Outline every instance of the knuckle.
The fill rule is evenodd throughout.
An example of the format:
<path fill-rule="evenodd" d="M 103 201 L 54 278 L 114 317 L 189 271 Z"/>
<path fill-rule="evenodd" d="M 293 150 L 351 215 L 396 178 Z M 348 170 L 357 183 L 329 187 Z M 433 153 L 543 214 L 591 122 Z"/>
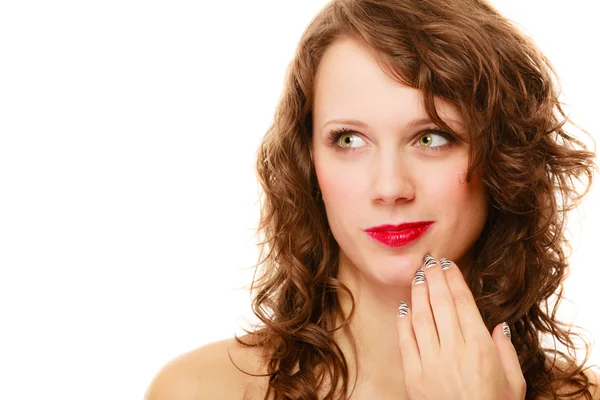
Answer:
<path fill-rule="evenodd" d="M 408 380 L 405 385 L 406 390 L 409 395 L 409 398 L 425 398 L 426 392 L 424 388 L 424 385 L 422 384 L 420 379 L 411 379 L 413 380 Z"/>
<path fill-rule="evenodd" d="M 419 381 L 421 374 L 414 369 L 407 368 L 409 369 L 405 369 L 406 387 L 410 386 L 412 390 L 413 388 L 414 390 L 414 385 Z"/>
<path fill-rule="evenodd" d="M 448 346 L 444 347 L 441 347 L 441 358 L 444 362 L 446 365 L 450 365 L 454 362 L 459 362 L 463 357 L 463 355 L 456 347 L 452 346 Z"/>
<path fill-rule="evenodd" d="M 427 325 L 428 323 L 428 319 L 424 314 L 420 313 L 413 313 L 413 317 L 412 320 L 413 326 L 418 327 L 423 327 Z"/>
<path fill-rule="evenodd" d="M 471 355 L 474 362 L 478 365 L 483 365 L 489 363 L 490 358 L 494 355 L 495 350 L 492 345 L 480 343 L 472 346 L 471 349 Z"/>
<path fill-rule="evenodd" d="M 445 311 L 455 306 L 453 301 L 452 298 L 444 295 L 438 295 L 436 299 L 435 305 L 437 309 L 441 311 Z"/>
<path fill-rule="evenodd" d="M 475 301 L 474 300 L 472 293 L 467 291 L 462 290 L 455 293 L 454 298 L 455 304 L 456 302 L 457 307 L 460 306 L 470 304 Z"/>
<path fill-rule="evenodd" d="M 429 285 L 430 296 L 435 297 L 443 297 L 446 292 L 441 288 L 437 286 Z"/>

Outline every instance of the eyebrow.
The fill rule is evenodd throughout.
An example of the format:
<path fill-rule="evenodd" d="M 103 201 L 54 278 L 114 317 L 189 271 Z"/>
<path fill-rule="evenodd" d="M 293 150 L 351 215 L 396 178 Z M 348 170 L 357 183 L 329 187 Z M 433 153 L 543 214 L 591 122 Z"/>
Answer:
<path fill-rule="evenodd" d="M 361 121 L 353 119 L 335 119 L 328 121 L 322 125 L 321 129 L 322 129 L 329 124 L 337 123 L 338 124 L 343 124 L 352 125 L 357 127 L 366 128 L 368 125 Z M 434 122 L 428 117 L 423 117 L 425 118 L 416 119 L 410 122 L 408 125 L 409 128 L 412 128 L 428 124 Z M 450 124 L 454 124 L 460 126 L 463 124 L 455 120 L 451 119 L 443 119 L 446 123 Z"/>

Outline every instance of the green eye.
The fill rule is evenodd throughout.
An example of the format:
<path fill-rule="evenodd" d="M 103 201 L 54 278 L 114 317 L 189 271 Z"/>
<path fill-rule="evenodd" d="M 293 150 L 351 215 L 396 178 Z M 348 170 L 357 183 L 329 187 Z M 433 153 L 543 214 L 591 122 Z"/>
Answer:
<path fill-rule="evenodd" d="M 419 147 L 432 149 L 433 150 L 437 150 L 444 147 L 448 145 L 453 141 L 450 135 L 444 132 L 436 130 L 425 132 L 420 136 L 418 141 Z"/>
<path fill-rule="evenodd" d="M 354 132 L 343 129 L 345 130 L 334 131 L 331 140 L 337 147 L 346 150 L 354 150 L 362 146 L 354 146 L 355 143 L 357 143 L 360 145 L 360 141 L 364 142 L 363 139 Z"/>
<path fill-rule="evenodd" d="M 431 134 L 425 134 L 427 135 L 423 135 L 419 140 L 419 144 L 423 146 L 424 147 L 430 147 L 432 142 Z"/>
<path fill-rule="evenodd" d="M 335 151 L 343 152 L 343 153 L 355 151 L 364 146 L 353 146 L 355 142 L 359 143 L 364 140 L 358 135 L 353 131 L 343 127 L 331 131 L 328 136 L 328 141 L 333 147 Z"/>
<path fill-rule="evenodd" d="M 344 147 L 352 147 L 352 145 L 356 140 L 353 136 L 353 134 L 352 134 L 347 133 L 340 136 L 340 142 L 343 148 Z"/>

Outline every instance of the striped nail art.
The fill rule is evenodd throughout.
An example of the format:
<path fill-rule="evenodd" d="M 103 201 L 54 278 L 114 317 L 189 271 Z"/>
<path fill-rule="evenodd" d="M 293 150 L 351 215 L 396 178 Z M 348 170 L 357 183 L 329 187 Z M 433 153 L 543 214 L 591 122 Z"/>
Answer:
<path fill-rule="evenodd" d="M 400 318 L 406 316 L 408 313 L 408 306 L 406 302 L 405 301 L 401 301 L 399 305 L 398 312 L 398 318 Z"/>
<path fill-rule="evenodd" d="M 416 285 L 425 283 L 425 272 L 422 267 L 416 273 L 413 282 Z"/>
<path fill-rule="evenodd" d="M 510 339 L 511 339 L 511 332 L 509 327 L 507 323 L 503 321 L 502 328 L 504 335 Z"/>
<path fill-rule="evenodd" d="M 452 265 L 449 259 L 445 258 L 440 258 L 440 263 L 443 270 L 450 268 Z"/>
<path fill-rule="evenodd" d="M 427 268 L 434 267 L 436 264 L 436 259 L 432 256 L 430 254 L 426 254 L 424 257 L 424 264 L 425 268 Z"/>

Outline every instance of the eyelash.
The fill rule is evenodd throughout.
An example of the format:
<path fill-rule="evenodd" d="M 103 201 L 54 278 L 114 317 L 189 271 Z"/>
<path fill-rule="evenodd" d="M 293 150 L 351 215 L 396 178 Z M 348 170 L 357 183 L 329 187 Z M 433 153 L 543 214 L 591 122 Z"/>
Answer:
<path fill-rule="evenodd" d="M 357 133 L 347 128 L 338 128 L 331 131 L 328 136 L 329 143 L 334 146 L 334 149 L 339 152 L 345 152 L 358 150 L 358 148 L 348 147 L 341 147 L 336 144 L 342 136 L 349 133 L 355 134 Z M 452 135 L 446 132 L 434 129 L 427 129 L 420 133 L 418 137 L 419 138 L 428 134 L 437 134 L 445 138 L 449 143 L 441 146 L 429 147 L 421 147 L 427 151 L 439 151 L 452 145 L 457 140 Z"/>

